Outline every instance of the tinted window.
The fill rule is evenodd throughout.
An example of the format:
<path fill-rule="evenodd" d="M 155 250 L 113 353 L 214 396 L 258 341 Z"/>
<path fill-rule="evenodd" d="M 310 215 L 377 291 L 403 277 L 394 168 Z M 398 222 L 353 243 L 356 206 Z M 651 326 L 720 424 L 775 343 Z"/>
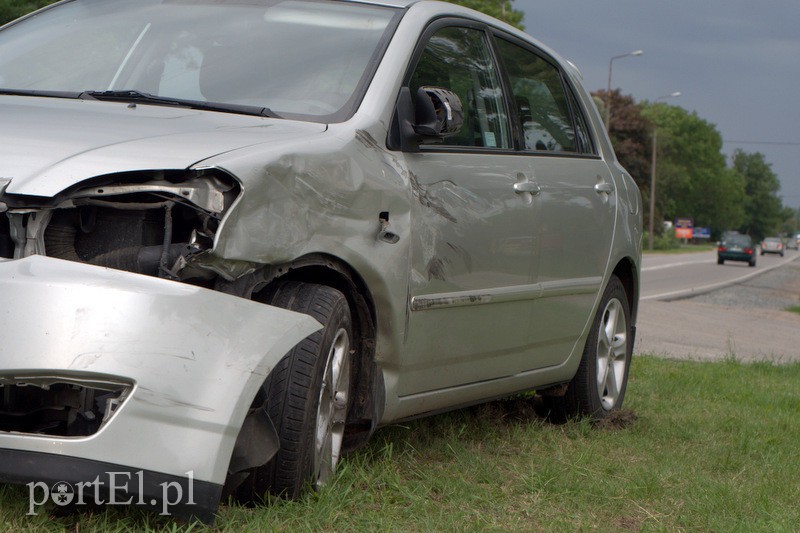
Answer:
<path fill-rule="evenodd" d="M 585 122 L 580 115 L 573 116 L 571 109 L 578 109 L 577 103 L 571 93 L 566 92 L 559 69 L 550 62 L 526 49 L 498 38 L 498 49 L 508 74 L 515 105 L 522 124 L 525 150 L 589 153 L 591 149 L 590 139 Z"/>
<path fill-rule="evenodd" d="M 459 134 L 445 139 L 444 144 L 449 145 L 494 148 L 510 148 L 508 124 L 499 78 L 484 32 L 468 28 L 448 27 L 436 32 L 427 43 L 410 81 L 412 96 L 420 86 L 435 86 L 450 89 L 460 97 L 464 111 L 464 125 Z"/>

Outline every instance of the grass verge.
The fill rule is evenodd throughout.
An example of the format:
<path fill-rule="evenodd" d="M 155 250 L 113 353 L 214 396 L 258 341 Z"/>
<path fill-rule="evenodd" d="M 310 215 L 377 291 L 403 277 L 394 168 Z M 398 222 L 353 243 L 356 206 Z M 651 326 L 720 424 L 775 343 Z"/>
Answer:
<path fill-rule="evenodd" d="M 732 360 L 717 363 L 673 361 L 637 355 L 634 360 L 625 409 L 617 424 L 594 427 L 584 419 L 555 427 L 536 417 L 530 398 L 514 398 L 378 430 L 367 448 L 346 459 L 336 480 L 321 491 L 296 502 L 275 501 L 271 505 L 254 509 L 223 505 L 215 527 L 222 531 L 353 531 L 553 531 L 597 530 L 602 531 L 797 531 L 800 527 L 798 443 L 800 439 L 800 365 L 780 366 L 766 363 L 744 364 Z M 114 508 L 53 519 L 42 509 L 38 516 L 27 516 L 27 488 L 0 486 L 0 528 L 4 531 L 77 531 L 204 530 L 200 526 L 184 526 L 136 509 Z"/>

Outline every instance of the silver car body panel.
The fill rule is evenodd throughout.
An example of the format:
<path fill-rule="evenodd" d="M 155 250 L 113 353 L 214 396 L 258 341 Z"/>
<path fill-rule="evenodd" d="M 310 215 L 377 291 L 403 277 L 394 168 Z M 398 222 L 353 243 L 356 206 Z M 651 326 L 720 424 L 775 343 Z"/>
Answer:
<path fill-rule="evenodd" d="M 13 178 L 7 193 L 48 197 L 56 195 L 68 187 L 92 177 L 119 172 L 156 169 L 184 169 L 208 157 L 248 145 L 278 140 L 302 139 L 325 129 L 325 125 L 255 118 L 227 113 L 214 113 L 160 106 L 140 105 L 132 106 L 122 103 L 11 96 L 2 96 L 3 126 L 0 130 L 0 159 L 3 163 L 3 177 Z"/>
<path fill-rule="evenodd" d="M 130 395 L 98 432 L 88 437 L 62 437 L 0 432 L 0 447 L 83 458 L 185 477 L 192 470 L 196 480 L 224 484 L 231 453 L 248 408 L 264 378 L 292 346 L 321 327 L 312 317 L 175 282 L 40 256 L 33 256 L 18 260 L 0 262 L 0 297 L 4 311 L 0 318 L 3 341 L 0 345 L 1 377 L 7 381 L 46 376 L 61 379 L 114 378 L 134 384 Z"/>

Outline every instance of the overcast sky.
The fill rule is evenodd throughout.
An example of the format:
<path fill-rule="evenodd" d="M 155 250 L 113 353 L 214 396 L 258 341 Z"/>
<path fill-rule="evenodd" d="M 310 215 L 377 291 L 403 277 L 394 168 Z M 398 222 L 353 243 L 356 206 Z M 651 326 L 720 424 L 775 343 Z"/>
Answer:
<path fill-rule="evenodd" d="M 620 88 L 622 93 L 632 95 L 636 101 L 652 100 L 675 91 L 683 93 L 681 97 L 666 99 L 667 103 L 683 107 L 716 126 L 725 141 L 723 152 L 729 156 L 737 147 L 749 152 L 762 152 L 781 181 L 781 195 L 786 206 L 800 208 L 800 0 L 683 0 L 661 1 L 634 0 L 516 0 L 513 7 L 524 12 L 526 31 L 578 66 L 589 90 L 604 89 L 608 81 L 608 66 L 610 57 L 642 49 L 645 55 L 615 60 L 613 64 L 612 88 Z M 744 145 L 735 141 L 752 141 Z"/>

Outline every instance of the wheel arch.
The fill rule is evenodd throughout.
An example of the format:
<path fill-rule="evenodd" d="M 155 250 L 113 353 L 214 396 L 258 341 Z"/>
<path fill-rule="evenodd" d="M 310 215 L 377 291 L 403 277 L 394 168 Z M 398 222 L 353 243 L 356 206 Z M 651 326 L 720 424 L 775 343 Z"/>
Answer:
<path fill-rule="evenodd" d="M 639 294 L 639 271 L 635 263 L 631 258 L 625 257 L 617 263 L 612 273 L 619 278 L 623 285 L 627 296 L 630 312 L 632 327 L 635 327 L 638 310 Z"/>
<path fill-rule="evenodd" d="M 353 402 L 349 410 L 342 452 L 352 451 L 365 443 L 376 427 L 384 408 L 384 396 L 383 375 L 375 365 L 375 352 L 377 329 L 377 314 L 375 301 L 372 292 L 364 280 L 353 267 L 341 259 L 325 254 L 311 254 L 285 264 L 268 268 L 261 281 L 252 287 L 252 300 L 268 303 L 275 287 L 281 282 L 295 281 L 325 285 L 340 291 L 346 298 L 350 307 L 354 334 L 354 376 L 351 397 Z"/>

